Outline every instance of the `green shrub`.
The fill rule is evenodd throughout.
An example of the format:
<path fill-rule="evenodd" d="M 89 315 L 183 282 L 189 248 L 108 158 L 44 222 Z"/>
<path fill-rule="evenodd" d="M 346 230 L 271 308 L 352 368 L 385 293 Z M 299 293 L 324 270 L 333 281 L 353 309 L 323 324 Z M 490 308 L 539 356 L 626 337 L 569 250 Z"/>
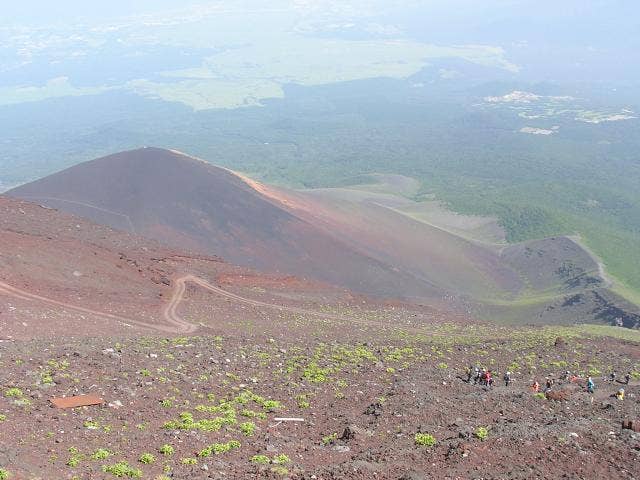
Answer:
<path fill-rule="evenodd" d="M 153 464 L 156 460 L 155 456 L 149 453 L 143 453 L 139 458 L 139 462 L 145 464 Z"/>
<path fill-rule="evenodd" d="M 165 444 L 159 448 L 159 452 L 164 455 L 167 456 L 173 455 L 174 451 L 174 449 L 171 445 Z"/>
<path fill-rule="evenodd" d="M 251 436 L 254 434 L 256 427 L 255 423 L 251 422 L 245 422 L 239 425 L 239 426 L 242 433 L 247 436 Z"/>
<path fill-rule="evenodd" d="M 70 447 L 69 449 L 70 457 L 68 461 L 66 463 L 67 466 L 74 468 L 78 466 L 83 458 L 83 456 L 79 451 L 78 449 L 74 447 Z"/>
<path fill-rule="evenodd" d="M 5 391 L 4 396 L 7 398 L 19 398 L 23 396 L 23 391 L 18 388 L 13 387 Z"/>
<path fill-rule="evenodd" d="M 474 436 L 482 441 L 484 441 L 488 436 L 488 429 L 485 427 L 478 427 L 474 432 Z"/>
<path fill-rule="evenodd" d="M 215 443 L 209 446 L 198 452 L 197 457 L 208 457 L 214 454 L 216 455 L 228 452 L 234 449 L 240 448 L 241 444 L 238 440 L 232 440 L 225 443 Z"/>
<path fill-rule="evenodd" d="M 142 471 L 138 469 L 132 467 L 125 461 L 120 461 L 115 464 L 111 465 L 103 465 L 102 469 L 104 473 L 109 473 L 115 476 L 120 478 L 124 477 L 131 478 L 142 478 Z"/>
<path fill-rule="evenodd" d="M 434 446 L 437 442 L 437 441 L 433 435 L 426 433 L 416 433 L 415 436 L 415 444 L 419 446 L 423 446 L 430 447 Z"/>
<path fill-rule="evenodd" d="M 286 464 L 291 462 L 290 458 L 285 454 L 279 454 L 274 457 L 273 456 L 272 462 L 276 464 Z"/>
<path fill-rule="evenodd" d="M 274 400 L 267 400 L 263 402 L 262 406 L 265 411 L 270 412 L 282 408 L 282 404 L 278 401 Z"/>
<path fill-rule="evenodd" d="M 331 434 L 323 437 L 322 440 L 322 445 L 327 445 L 334 442 L 337 438 L 337 436 L 338 434 L 334 432 L 334 433 Z"/>
<path fill-rule="evenodd" d="M 101 448 L 97 450 L 91 455 L 91 459 L 96 460 L 101 460 L 105 459 L 111 455 L 110 451 L 106 449 Z"/>
<path fill-rule="evenodd" d="M 316 362 L 312 362 L 304 369 L 302 377 L 312 383 L 323 383 L 327 381 L 329 376 L 331 372 L 331 368 L 325 368 L 319 367 Z"/>
<path fill-rule="evenodd" d="M 240 414 L 242 416 L 249 418 L 253 418 L 266 419 L 267 417 L 266 413 L 262 412 L 258 412 L 251 410 L 247 409 L 243 409 Z"/>
<path fill-rule="evenodd" d="M 280 465 L 276 465 L 270 468 L 271 472 L 281 476 L 284 476 L 289 474 L 289 470 L 285 467 Z"/>
<path fill-rule="evenodd" d="M 251 462 L 253 463 L 263 465 L 268 464 L 272 461 L 265 455 L 255 455 L 251 458 Z"/>
<path fill-rule="evenodd" d="M 0 468 L 0 480 L 7 480 L 10 478 L 10 474 L 7 470 Z"/>
<path fill-rule="evenodd" d="M 236 414 L 234 409 L 225 410 L 224 416 L 207 419 L 207 418 L 195 421 L 192 412 L 181 412 L 179 420 L 172 420 L 164 423 L 163 428 L 173 430 L 191 430 L 214 431 L 218 431 L 224 426 L 229 425 L 233 425 L 237 423 Z M 206 411 L 206 407 L 200 405 L 197 409 L 200 411 Z M 210 407 L 216 409 L 219 407 Z"/>

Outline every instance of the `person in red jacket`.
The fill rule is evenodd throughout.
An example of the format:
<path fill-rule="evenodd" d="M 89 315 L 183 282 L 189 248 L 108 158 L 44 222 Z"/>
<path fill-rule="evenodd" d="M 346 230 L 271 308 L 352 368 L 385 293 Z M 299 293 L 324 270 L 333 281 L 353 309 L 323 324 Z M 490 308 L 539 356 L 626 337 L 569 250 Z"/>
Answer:
<path fill-rule="evenodd" d="M 492 387 L 493 383 L 493 380 L 492 373 L 489 369 L 486 374 L 486 385 L 490 387 Z"/>

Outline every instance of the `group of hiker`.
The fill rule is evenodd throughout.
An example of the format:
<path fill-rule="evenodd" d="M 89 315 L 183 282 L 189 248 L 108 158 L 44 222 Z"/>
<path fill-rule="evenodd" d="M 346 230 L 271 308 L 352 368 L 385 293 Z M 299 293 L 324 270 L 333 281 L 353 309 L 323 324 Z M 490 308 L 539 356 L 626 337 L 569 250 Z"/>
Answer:
<path fill-rule="evenodd" d="M 590 375 L 587 379 L 586 387 L 588 392 L 592 394 L 595 392 L 595 383 Z M 625 389 L 622 387 L 620 387 L 613 396 L 620 400 L 624 400 L 625 393 Z M 615 371 L 612 371 L 609 376 L 609 383 L 615 383 L 616 381 L 617 375 Z M 627 385 L 630 383 L 631 373 L 628 371 L 624 378 L 624 382 L 618 382 Z"/>
<path fill-rule="evenodd" d="M 466 370 L 466 382 L 470 384 L 485 386 L 491 388 L 494 384 L 494 375 L 492 371 L 478 366 L 469 366 Z M 576 383 L 579 379 L 578 375 L 572 374 L 570 371 L 566 371 L 561 379 L 566 382 Z M 586 382 L 586 391 L 593 395 L 595 391 L 596 386 L 592 376 L 588 376 Z M 545 381 L 544 393 L 550 392 L 555 384 L 555 380 L 548 376 Z M 510 385 L 512 372 L 506 371 L 502 378 L 506 387 Z M 625 391 L 621 386 L 614 395 L 618 400 L 624 400 Z M 537 380 L 530 386 L 535 393 L 540 393 L 541 385 Z M 624 376 L 624 381 L 619 383 L 629 384 L 631 377 L 631 373 L 629 372 Z M 609 381 L 615 384 L 617 376 L 615 371 L 609 375 Z"/>
<path fill-rule="evenodd" d="M 478 384 L 485 386 L 492 387 L 494 383 L 494 379 L 492 371 L 485 368 L 481 368 L 477 366 L 471 366 L 467 368 L 467 383 L 471 383 L 473 381 L 474 386 Z M 509 386 L 511 379 L 511 373 L 507 371 L 504 375 L 503 378 L 506 386 Z"/>

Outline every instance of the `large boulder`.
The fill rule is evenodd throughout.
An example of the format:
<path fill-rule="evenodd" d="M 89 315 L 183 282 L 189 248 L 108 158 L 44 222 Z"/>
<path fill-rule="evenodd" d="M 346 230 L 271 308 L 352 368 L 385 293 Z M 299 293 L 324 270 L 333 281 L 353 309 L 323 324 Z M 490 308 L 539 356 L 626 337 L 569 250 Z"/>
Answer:
<path fill-rule="evenodd" d="M 572 392 L 570 390 L 566 389 L 563 389 L 559 390 L 551 390 L 545 393 L 547 400 L 560 401 L 565 401 L 569 400 L 570 397 Z"/>
<path fill-rule="evenodd" d="M 622 425 L 622 429 L 626 429 L 631 430 L 635 432 L 640 432 L 640 420 L 635 419 L 637 420 L 623 420 Z"/>

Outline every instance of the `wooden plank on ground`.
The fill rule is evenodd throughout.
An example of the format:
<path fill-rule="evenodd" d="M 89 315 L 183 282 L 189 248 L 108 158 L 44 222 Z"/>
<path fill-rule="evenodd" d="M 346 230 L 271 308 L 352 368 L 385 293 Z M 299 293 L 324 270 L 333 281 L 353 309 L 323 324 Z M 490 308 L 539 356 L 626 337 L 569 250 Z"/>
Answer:
<path fill-rule="evenodd" d="M 50 400 L 53 405 L 58 408 L 62 409 L 75 408 L 79 407 L 88 406 L 100 405 L 104 403 L 102 399 L 94 395 L 78 395 L 80 396 L 67 397 L 53 398 Z"/>

